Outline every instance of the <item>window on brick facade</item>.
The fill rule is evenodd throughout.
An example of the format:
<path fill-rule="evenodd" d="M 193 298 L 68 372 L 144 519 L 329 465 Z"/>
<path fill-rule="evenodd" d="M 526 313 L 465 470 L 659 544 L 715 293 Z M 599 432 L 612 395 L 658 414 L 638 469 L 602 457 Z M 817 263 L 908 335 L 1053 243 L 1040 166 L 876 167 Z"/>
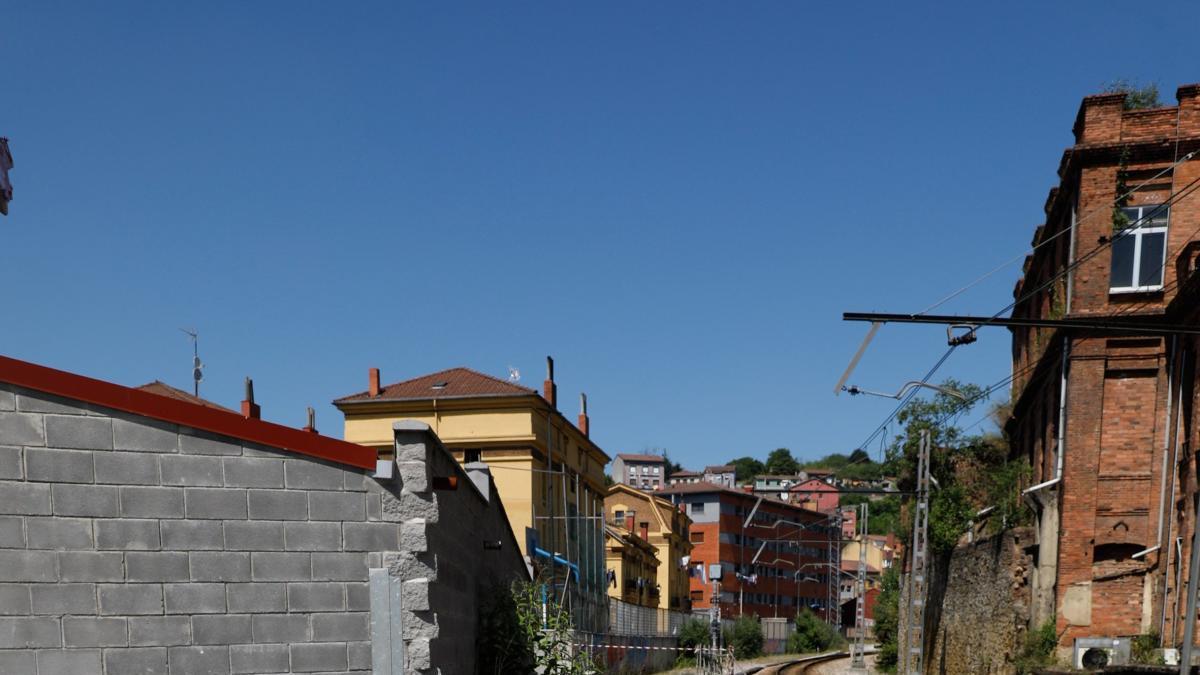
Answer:
<path fill-rule="evenodd" d="M 691 532 L 690 541 L 694 543 L 704 543 L 704 532 Z"/>
<path fill-rule="evenodd" d="M 1129 229 L 1121 233 L 1114 233 L 1110 274 L 1110 292 L 1140 292 L 1160 290 L 1163 286 L 1169 209 L 1168 205 L 1147 205 L 1120 209 L 1129 223 Z"/>

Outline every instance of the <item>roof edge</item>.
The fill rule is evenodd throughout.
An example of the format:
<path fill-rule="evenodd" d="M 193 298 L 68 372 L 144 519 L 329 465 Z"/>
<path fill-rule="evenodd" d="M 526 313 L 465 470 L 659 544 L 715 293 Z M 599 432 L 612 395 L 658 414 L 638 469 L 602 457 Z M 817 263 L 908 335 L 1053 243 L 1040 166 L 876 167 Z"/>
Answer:
<path fill-rule="evenodd" d="M 7 357 L 0 355 L 0 382 L 221 435 L 364 469 L 375 469 L 377 456 L 373 449 L 338 439 L 258 419 L 245 418 L 238 413 L 205 406 Z"/>

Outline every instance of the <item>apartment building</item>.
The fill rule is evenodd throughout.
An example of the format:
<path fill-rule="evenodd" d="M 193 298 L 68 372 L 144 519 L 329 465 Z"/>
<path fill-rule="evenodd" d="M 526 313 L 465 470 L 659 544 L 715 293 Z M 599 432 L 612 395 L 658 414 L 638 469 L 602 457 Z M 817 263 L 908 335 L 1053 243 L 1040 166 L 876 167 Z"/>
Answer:
<path fill-rule="evenodd" d="M 426 423 L 461 463 L 484 462 L 490 467 L 515 537 L 530 563 L 568 587 L 576 605 L 589 616 L 578 619 L 590 629 L 602 629 L 607 616 L 603 521 L 604 469 L 610 458 L 589 436 L 590 419 L 583 406 L 575 424 L 558 411 L 553 362 L 548 360 L 548 374 L 541 392 L 466 368 L 454 368 L 383 386 L 378 369 L 369 369 L 368 389 L 333 401 L 345 416 L 344 438 L 352 442 L 377 449 L 384 458 L 390 455 L 393 422 L 403 418 Z M 568 574 L 579 576 L 567 583 Z"/>
<path fill-rule="evenodd" d="M 639 536 L 654 548 L 658 564 L 655 580 L 659 593 L 656 606 L 665 609 L 690 612 L 690 589 L 686 561 L 693 548 L 690 538 L 691 519 L 669 500 L 617 482 L 609 488 L 605 501 L 605 519 L 610 526 Z"/>
<path fill-rule="evenodd" d="M 808 607 L 824 618 L 826 611 L 837 612 L 837 571 L 829 568 L 829 562 L 837 552 L 839 528 L 825 514 L 747 492 L 702 482 L 670 486 L 661 493 L 691 518 L 690 540 L 693 546 L 690 563 L 694 570 L 708 570 L 710 565 L 719 564 L 722 570 L 718 598 L 723 616 L 754 615 L 761 617 L 792 617 L 801 606 Z M 699 573 L 690 578 L 691 605 L 694 612 L 709 608 L 713 599 L 712 585 Z"/>
<path fill-rule="evenodd" d="M 660 490 L 667 485 L 667 472 L 668 468 L 664 457 L 658 455 L 618 453 L 613 460 L 612 477 L 615 482 L 650 491 Z"/>

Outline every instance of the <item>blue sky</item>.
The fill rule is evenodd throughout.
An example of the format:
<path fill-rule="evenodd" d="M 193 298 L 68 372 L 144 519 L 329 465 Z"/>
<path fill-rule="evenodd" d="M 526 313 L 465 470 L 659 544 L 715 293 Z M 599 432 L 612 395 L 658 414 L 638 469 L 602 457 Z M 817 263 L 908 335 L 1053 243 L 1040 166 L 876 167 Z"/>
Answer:
<path fill-rule="evenodd" d="M 321 431 L 341 435 L 340 416 L 328 401 L 366 388 L 366 369 L 378 365 L 389 382 L 460 364 L 503 377 L 511 364 L 539 388 L 545 354 L 555 355 L 563 410 L 574 417 L 578 391 L 589 393 L 593 436 L 610 453 L 662 447 L 691 467 L 786 446 L 804 458 L 854 449 L 891 409 L 891 402 L 831 395 L 866 326 L 841 322 L 842 311 L 917 311 L 1028 247 L 1081 98 L 1116 77 L 1158 82 L 1168 104 L 1179 84 L 1199 81 L 1196 3 L 965 3 L 286 3 L 4 3 L 0 133 L 12 139 L 15 199 L 0 226 L 4 286 L 0 354 L 132 385 L 158 378 L 188 389 L 191 347 L 178 327 L 197 327 L 207 368 L 201 394 L 232 407 L 240 399 L 242 377 L 252 375 L 265 418 L 299 426 L 313 404 Z M 890 391 L 923 374 L 946 348 L 941 327 L 884 327 L 851 382 Z M 1008 331 L 994 328 L 954 355 L 939 374 L 989 384 L 1009 373 Z M 1007 304 L 1019 269 L 1014 265 L 941 310 L 989 315 Z"/>

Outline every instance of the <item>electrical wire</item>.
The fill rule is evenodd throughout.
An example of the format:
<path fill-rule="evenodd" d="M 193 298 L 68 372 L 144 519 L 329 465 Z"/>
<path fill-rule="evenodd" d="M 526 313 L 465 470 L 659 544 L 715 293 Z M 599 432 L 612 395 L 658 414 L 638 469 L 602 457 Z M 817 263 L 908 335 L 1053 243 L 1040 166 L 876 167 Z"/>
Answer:
<path fill-rule="evenodd" d="M 971 329 L 972 333 L 989 324 L 1006 312 L 1034 296 L 1100 253 L 1118 239 L 1142 227 L 1151 214 L 1146 214 L 1116 233 L 1113 237 L 1102 241 L 1089 251 L 1065 266 L 1040 285 L 1022 295 L 992 315 L 988 319 Z M 1127 197 L 1183 162 L 1188 161 L 1200 151 L 1193 151 L 1146 181 L 1106 204 L 1103 212 L 1099 207 L 1076 221 L 1076 228 L 1079 223 L 1100 213 L 1109 212 Z M 919 387 L 914 387 L 889 414 L 858 447 L 863 448 L 870 444 L 919 392 Z M 1162 205 L 1171 206 L 1200 189 L 1200 177 L 1196 177 L 1180 190 L 1172 193 Z M 948 349 L 920 381 L 924 385 L 935 374 L 960 344 L 955 344 Z M 1059 232 L 1035 246 L 1035 250 L 1073 228 L 1064 228 Z M 949 297 L 922 311 L 926 313 L 949 299 Z M 1010 383 L 1016 373 L 1006 378 Z"/>
<path fill-rule="evenodd" d="M 921 315 L 926 314 L 977 285 L 1001 270 L 1035 252 L 1064 234 L 1071 231 L 1072 227 L 1064 227 L 1054 234 L 1044 239 L 1027 251 L 1003 263 L 916 314 Z M 1178 159 L 1178 137 L 1175 154 L 1177 158 L 1173 163 L 1142 183 L 1128 190 L 1113 201 L 1113 206 L 1162 177 L 1168 172 L 1173 172 L 1177 166 L 1192 159 L 1199 151 L 1194 151 Z M 1076 219 L 1075 227 L 1093 217 L 1107 212 L 1111 207 L 1106 205 L 1103 210 L 1099 206 Z"/>

